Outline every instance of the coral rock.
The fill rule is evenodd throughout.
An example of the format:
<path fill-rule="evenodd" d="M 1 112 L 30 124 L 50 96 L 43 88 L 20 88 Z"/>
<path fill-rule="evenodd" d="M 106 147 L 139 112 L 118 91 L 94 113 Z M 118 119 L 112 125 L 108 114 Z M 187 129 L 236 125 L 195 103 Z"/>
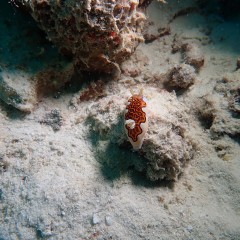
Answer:
<path fill-rule="evenodd" d="M 170 73 L 167 78 L 165 82 L 166 85 L 172 87 L 180 88 L 185 89 L 189 87 L 190 85 L 194 84 L 196 80 L 196 76 L 195 69 L 191 66 L 187 64 L 180 64 L 182 65 L 174 66 L 170 71 Z"/>
<path fill-rule="evenodd" d="M 145 96 L 152 96 L 148 101 L 149 111 L 151 112 L 149 118 L 149 128 L 142 146 L 142 148 L 139 152 L 135 152 L 136 155 L 140 154 L 140 155 L 135 162 L 134 159 L 130 160 L 129 165 L 134 165 L 137 171 L 144 171 L 149 179 L 153 181 L 162 179 L 173 180 L 177 180 L 179 175 L 183 172 L 187 162 L 189 160 L 193 157 L 194 151 L 194 143 L 188 136 L 187 132 L 188 128 L 187 124 L 186 107 L 178 101 L 175 95 L 166 91 L 159 92 L 159 90 L 154 88 L 145 89 Z M 112 95 L 101 99 L 99 102 L 93 104 L 89 110 L 89 122 L 92 124 L 91 131 L 96 132 L 99 138 L 99 142 L 103 142 L 100 140 L 108 139 L 112 143 L 117 144 L 120 146 L 126 146 L 127 138 L 125 134 L 123 121 L 124 111 L 127 100 L 127 96 Z M 106 160 L 106 150 L 98 150 L 98 156 L 104 155 L 101 157 Z M 129 142 L 128 146 L 129 152 L 131 147 Z M 114 162 L 118 161 L 114 158 Z"/>
<path fill-rule="evenodd" d="M 110 73 L 110 72 L 119 73 L 119 64 L 133 53 L 138 44 L 143 40 L 142 33 L 143 23 L 146 18 L 144 13 L 145 7 L 143 3 L 148 1 L 141 1 L 141 5 L 137 0 L 129 0 L 125 1 L 121 0 L 111 1 L 107 0 L 99 1 L 92 1 L 88 0 L 78 1 L 74 0 L 66 1 L 30 0 L 17 0 L 17 2 L 22 3 L 46 33 L 48 38 L 59 47 L 60 52 L 66 55 L 73 57 L 76 65 L 79 69 L 84 70 L 98 71 Z"/>

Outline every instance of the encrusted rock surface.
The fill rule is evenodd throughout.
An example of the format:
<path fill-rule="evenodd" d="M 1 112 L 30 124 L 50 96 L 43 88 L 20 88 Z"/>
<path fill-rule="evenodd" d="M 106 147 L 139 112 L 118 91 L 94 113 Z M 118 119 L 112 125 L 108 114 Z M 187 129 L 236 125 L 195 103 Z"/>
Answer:
<path fill-rule="evenodd" d="M 196 80 L 196 76 L 195 69 L 191 66 L 187 64 L 180 64 L 182 65 L 177 65 L 172 68 L 165 82 L 165 84 L 171 87 L 173 87 L 185 89 L 194 84 Z"/>
<path fill-rule="evenodd" d="M 142 33 L 143 23 L 146 18 L 144 13 L 149 1 L 143 1 L 129 0 L 125 1 L 121 0 L 113 1 L 106 0 L 100 1 L 92 1 L 88 0 L 80 1 L 73 0 L 65 1 L 31 0 L 18 0 L 31 14 L 35 20 L 39 23 L 40 27 L 46 32 L 48 39 L 57 45 L 63 54 L 73 57 L 76 65 L 79 69 L 84 70 L 98 71 L 110 73 L 110 72 L 119 73 L 119 64 L 133 53 L 138 44 L 143 41 Z"/>
<path fill-rule="evenodd" d="M 136 159 L 134 157 L 126 164 L 134 165 L 137 170 L 146 172 L 147 177 L 153 181 L 161 179 L 173 180 L 177 180 L 179 176 L 183 171 L 186 164 L 193 156 L 195 143 L 188 137 L 187 131 L 188 129 L 188 121 L 186 115 L 187 109 L 183 104 L 179 102 L 174 94 L 166 91 L 159 92 L 157 88 L 147 87 L 145 90 L 145 96 L 149 96 L 148 105 L 150 111 L 149 116 L 149 128 L 141 150 L 133 154 L 141 156 Z M 110 143 L 119 145 L 121 147 L 126 146 L 130 153 L 132 151 L 130 143 L 127 144 L 127 136 L 125 135 L 123 119 L 124 112 L 128 96 L 116 95 L 110 95 L 93 104 L 89 109 L 89 118 L 88 118 L 92 131 L 97 133 L 99 138 L 98 141 L 100 142 L 107 139 Z M 104 152 L 99 152 L 98 154 L 103 155 L 104 160 Z"/>

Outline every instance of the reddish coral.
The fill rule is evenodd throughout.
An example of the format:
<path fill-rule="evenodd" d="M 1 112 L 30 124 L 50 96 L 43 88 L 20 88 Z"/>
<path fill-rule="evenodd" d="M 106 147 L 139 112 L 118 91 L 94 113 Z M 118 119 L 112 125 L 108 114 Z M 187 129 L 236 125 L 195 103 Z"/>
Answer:
<path fill-rule="evenodd" d="M 61 53 L 71 56 L 76 69 L 85 71 L 102 72 L 109 74 L 113 74 L 115 77 L 120 75 L 120 70 L 119 65 L 134 52 L 139 43 L 143 41 L 142 31 L 144 26 L 145 16 L 145 7 L 139 8 L 139 1 L 133 0 L 101 0 L 103 1 L 77 0 L 67 1 L 59 0 L 55 1 L 45 0 L 30 0 L 26 1 L 20 0 L 11 0 L 21 5 L 24 1 L 24 8 L 30 12 L 41 28 L 46 32 L 48 39 L 59 47 Z"/>

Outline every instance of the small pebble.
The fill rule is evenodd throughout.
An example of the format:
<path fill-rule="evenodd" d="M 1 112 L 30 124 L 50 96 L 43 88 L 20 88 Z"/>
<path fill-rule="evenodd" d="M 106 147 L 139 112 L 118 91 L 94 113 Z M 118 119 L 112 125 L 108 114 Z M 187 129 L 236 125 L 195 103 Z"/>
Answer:
<path fill-rule="evenodd" d="M 99 216 L 98 218 L 97 214 L 93 214 L 92 221 L 93 224 L 95 225 L 99 223 L 100 221 Z"/>
<path fill-rule="evenodd" d="M 113 223 L 113 221 L 111 217 L 110 216 L 106 216 L 105 218 L 105 222 L 107 226 L 111 226 Z"/>
<path fill-rule="evenodd" d="M 164 205 L 163 205 L 165 209 L 167 209 L 168 211 L 169 207 L 168 204 L 164 203 Z"/>

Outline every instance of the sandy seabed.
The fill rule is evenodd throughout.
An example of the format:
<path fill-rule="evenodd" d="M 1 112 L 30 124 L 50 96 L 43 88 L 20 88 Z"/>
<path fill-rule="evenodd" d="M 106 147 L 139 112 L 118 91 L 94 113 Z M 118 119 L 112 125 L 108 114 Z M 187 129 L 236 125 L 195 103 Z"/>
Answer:
<path fill-rule="evenodd" d="M 21 239 L 25 240 L 36 239 L 126 239 L 196 240 L 200 239 L 219 240 L 240 240 L 240 154 L 239 141 L 240 133 L 239 104 L 240 70 L 236 70 L 237 60 L 240 56 L 240 27 L 239 20 L 232 19 L 225 22 L 218 14 L 194 11 L 194 1 L 186 1 L 180 4 L 170 0 L 167 5 L 155 2 L 149 7 L 150 32 L 157 35 L 159 29 L 170 28 L 170 34 L 162 36 L 153 41 L 141 44 L 131 59 L 134 64 L 123 67 L 124 73 L 118 82 L 112 83 L 107 82 L 106 93 L 120 95 L 131 95 L 127 88 L 139 89 L 142 85 L 147 90 L 153 85 L 153 79 L 162 79 L 173 67 L 186 61 L 186 51 L 180 46 L 183 41 L 198 47 L 195 54 L 204 56 L 204 65 L 198 70 L 193 84 L 185 89 L 176 90 L 177 100 L 188 108 L 190 134 L 197 146 L 194 158 L 189 162 L 179 180 L 175 182 L 160 181 L 152 182 L 142 173 L 136 172 L 134 168 L 125 163 L 130 154 L 134 154 L 129 149 L 110 142 L 107 138 L 99 139 L 98 133 L 91 133 L 91 126 L 85 121 L 91 112 L 91 106 L 99 100 L 93 97 L 79 103 L 75 101 L 86 86 L 82 84 L 79 88 L 76 79 L 56 93 L 47 95 L 41 99 L 30 114 L 22 113 L 0 101 L 0 240 Z M 1 35 L 1 42 L 4 49 L 0 52 L 1 66 L 12 59 L 13 65 L 24 50 L 10 52 L 5 50 L 14 48 L 12 38 L 17 38 L 12 29 L 11 34 Z M 14 24 L 15 10 L 8 5 L 9 13 L 2 14 L 1 30 Z M 157 84 L 159 91 L 171 90 L 163 84 Z M 180 9 L 190 9 L 187 13 Z M 151 99 L 151 93 L 146 97 Z"/>

